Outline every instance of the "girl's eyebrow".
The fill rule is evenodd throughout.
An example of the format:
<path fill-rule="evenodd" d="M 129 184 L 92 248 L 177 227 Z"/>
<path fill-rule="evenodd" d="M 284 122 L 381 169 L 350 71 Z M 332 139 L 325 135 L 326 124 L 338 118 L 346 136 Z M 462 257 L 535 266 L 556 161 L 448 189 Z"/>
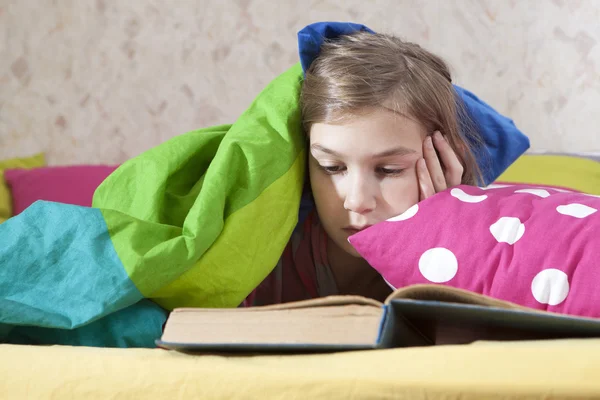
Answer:
<path fill-rule="evenodd" d="M 402 156 L 414 154 L 416 153 L 416 151 L 407 147 L 399 146 L 373 155 L 372 158 L 382 158 L 392 156 Z M 310 145 L 312 150 L 316 150 L 324 153 L 336 156 L 341 156 L 341 154 L 333 150 L 327 148 L 317 143 Z"/>
<path fill-rule="evenodd" d="M 393 148 L 389 150 L 376 154 L 372 157 L 376 158 L 380 158 L 392 156 L 403 156 L 418 153 L 414 150 L 406 147 L 400 146 L 399 147 Z"/>

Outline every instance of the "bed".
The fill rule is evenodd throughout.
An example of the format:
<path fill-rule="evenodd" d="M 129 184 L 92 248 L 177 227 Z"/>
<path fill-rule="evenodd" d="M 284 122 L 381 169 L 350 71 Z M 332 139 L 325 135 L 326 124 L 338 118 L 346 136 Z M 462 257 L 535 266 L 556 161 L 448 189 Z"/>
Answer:
<path fill-rule="evenodd" d="M 457 346 L 445 346 L 309 355 L 192 355 L 157 349 L 121 349 L 55 346 L 42 347 L 9 345 L 0 345 L 0 397 L 14 399 L 36 398 L 137 399 L 167 398 L 171 399 L 212 398 L 350 399 L 354 398 L 469 399 L 597 398 L 600 393 L 600 339 L 502 343 L 482 342 Z"/>

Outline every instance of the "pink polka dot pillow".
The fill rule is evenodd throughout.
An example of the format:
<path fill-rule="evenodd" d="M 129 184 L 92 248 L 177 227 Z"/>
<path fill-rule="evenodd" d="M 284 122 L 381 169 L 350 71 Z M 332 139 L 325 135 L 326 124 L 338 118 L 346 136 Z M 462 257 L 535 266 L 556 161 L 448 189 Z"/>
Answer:
<path fill-rule="evenodd" d="M 377 224 L 350 237 L 349 241 L 356 249 L 383 277 L 394 288 L 421 283 L 436 283 L 461 288 L 537 309 L 583 316 L 600 317 L 600 211 L 600 197 L 553 188 L 524 185 L 493 185 L 483 188 L 462 185 L 437 194 L 419 203 L 398 216 Z"/>

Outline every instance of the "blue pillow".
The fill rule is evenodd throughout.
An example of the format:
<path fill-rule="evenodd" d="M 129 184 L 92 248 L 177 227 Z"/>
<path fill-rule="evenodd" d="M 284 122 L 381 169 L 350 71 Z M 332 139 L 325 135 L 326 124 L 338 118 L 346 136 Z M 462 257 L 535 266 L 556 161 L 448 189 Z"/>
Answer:
<path fill-rule="evenodd" d="M 512 120 L 500 114 L 487 104 L 468 91 L 455 85 L 453 86 L 463 101 L 468 114 L 477 127 L 478 133 L 482 136 L 485 151 L 475 154 L 479 166 L 482 171 L 484 181 L 486 185 L 494 181 L 520 156 L 530 147 L 530 140 L 517 128 Z M 298 32 L 298 39 L 300 62 L 305 73 L 313 61 L 318 55 L 325 39 L 331 39 L 360 30 L 375 33 L 365 26 L 360 24 L 336 22 L 319 22 L 307 26 Z"/>

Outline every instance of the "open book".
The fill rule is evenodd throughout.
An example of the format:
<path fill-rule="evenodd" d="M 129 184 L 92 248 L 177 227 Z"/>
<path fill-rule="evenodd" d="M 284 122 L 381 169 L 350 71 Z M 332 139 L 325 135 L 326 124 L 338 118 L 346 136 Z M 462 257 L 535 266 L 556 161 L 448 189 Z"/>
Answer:
<path fill-rule="evenodd" d="M 301 352 L 332 351 L 449 344 L 464 344 L 479 340 L 518 340 L 585 337 L 600 337 L 600 319 L 583 318 L 539 311 L 452 287 L 428 284 L 410 286 L 396 290 L 383 303 L 360 296 L 335 296 L 270 306 L 228 309 L 182 308 L 176 309 L 170 314 L 158 345 L 163 348 L 187 351 L 249 351 Z"/>

